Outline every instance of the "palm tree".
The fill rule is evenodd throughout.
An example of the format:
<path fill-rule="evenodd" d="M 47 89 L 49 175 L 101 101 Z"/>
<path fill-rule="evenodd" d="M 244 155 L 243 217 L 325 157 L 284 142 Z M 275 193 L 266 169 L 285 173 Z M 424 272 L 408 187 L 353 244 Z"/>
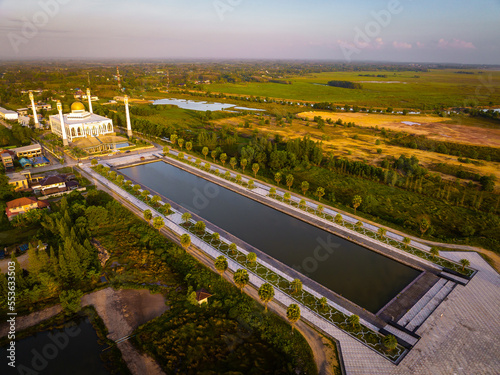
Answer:
<path fill-rule="evenodd" d="M 224 178 L 229 179 L 231 177 L 231 173 L 228 171 L 227 170 L 224 174 Z"/>
<path fill-rule="evenodd" d="M 233 279 L 235 283 L 240 289 L 241 293 L 242 292 L 244 287 L 249 283 L 249 276 L 247 270 L 243 269 L 239 269 L 233 274 Z"/>
<path fill-rule="evenodd" d="M 230 160 L 230 162 L 229 162 L 233 170 L 234 170 L 237 164 L 237 159 L 234 157 L 233 156 Z"/>
<path fill-rule="evenodd" d="M 222 255 L 220 256 L 218 256 L 215 260 L 214 265 L 217 271 L 220 273 L 221 277 L 222 277 L 224 273 L 228 268 L 228 262 L 226 258 Z"/>
<path fill-rule="evenodd" d="M 125 186 L 125 188 L 129 188 L 131 186 L 132 182 L 131 180 L 126 180 L 124 184 Z"/>
<path fill-rule="evenodd" d="M 157 195 L 154 195 L 151 199 L 151 203 L 154 207 L 155 206 L 159 203 L 160 199 L 161 198 Z"/>
<path fill-rule="evenodd" d="M 213 150 L 212 152 L 211 150 L 211 156 L 214 162 L 216 161 L 217 154 L 217 150 Z"/>
<path fill-rule="evenodd" d="M 302 291 L 302 287 L 303 285 L 301 280 L 297 278 L 290 282 L 290 286 L 292 289 L 292 293 L 298 293 Z"/>
<path fill-rule="evenodd" d="M 120 185 L 122 184 L 124 180 L 124 176 L 122 175 L 118 175 L 116 179 L 116 182 Z"/>
<path fill-rule="evenodd" d="M 384 228 L 379 228 L 377 232 L 378 235 L 383 239 L 385 238 L 387 230 Z"/>
<path fill-rule="evenodd" d="M 202 153 L 204 155 L 205 161 L 207 156 L 209 152 L 209 151 L 208 147 L 205 146 L 204 148 L 203 146 Z"/>
<path fill-rule="evenodd" d="M 246 167 L 248 163 L 248 160 L 244 158 L 243 157 L 240 161 L 240 164 L 242 168 L 243 172 L 244 172 Z"/>
<path fill-rule="evenodd" d="M 300 307 L 296 304 L 292 304 L 288 306 L 286 313 L 288 319 L 292 326 L 292 333 L 294 329 L 295 328 L 295 324 L 300 318 L 301 313 L 300 311 Z"/>
<path fill-rule="evenodd" d="M 252 166 L 252 170 L 254 174 L 255 179 L 256 177 L 256 176 L 259 170 L 260 166 L 258 163 L 254 163 Z"/>
<path fill-rule="evenodd" d="M 301 199 L 299 203 L 299 208 L 304 209 L 305 209 L 306 205 L 306 201 L 303 199 Z"/>
<path fill-rule="evenodd" d="M 143 190 L 141 193 L 141 197 L 145 200 L 147 200 L 149 196 L 150 192 L 147 190 Z"/>
<path fill-rule="evenodd" d="M 319 201 L 321 201 L 321 198 L 325 195 L 325 191 L 323 187 L 318 187 L 315 193 L 315 194 L 318 198 Z"/>
<path fill-rule="evenodd" d="M 273 298 L 275 293 L 274 291 L 274 287 L 269 283 L 266 283 L 262 284 L 258 291 L 258 295 L 261 300 L 265 305 L 265 311 L 267 311 L 267 305 Z"/>
<path fill-rule="evenodd" d="M 179 144 L 180 149 L 182 149 L 184 143 L 184 139 L 180 138 L 177 140 L 178 146 Z"/>
<path fill-rule="evenodd" d="M 236 181 L 237 183 L 241 183 L 242 179 L 242 176 L 239 174 L 237 174 L 236 177 Z"/>
<path fill-rule="evenodd" d="M 139 190 L 141 189 L 141 186 L 138 184 L 137 184 L 133 186 L 133 191 L 135 195 L 137 195 Z"/>
<path fill-rule="evenodd" d="M 229 249 L 230 253 L 234 255 L 236 253 L 237 249 L 237 245 L 235 243 L 231 243 L 229 246 Z"/>
<path fill-rule="evenodd" d="M 179 152 L 177 156 L 178 156 L 178 158 L 182 160 L 183 159 L 184 159 L 185 154 L 183 152 Z"/>
<path fill-rule="evenodd" d="M 334 221 L 335 219 L 335 223 L 339 224 L 343 223 L 343 218 L 341 214 L 339 213 L 335 216 Z"/>
<path fill-rule="evenodd" d="M 272 197 L 276 195 L 276 188 L 272 187 L 271 187 L 269 191 L 269 195 L 272 196 Z"/>
<path fill-rule="evenodd" d="M 193 216 L 188 212 L 184 212 L 186 213 L 183 213 L 181 217 L 185 224 L 187 224 L 191 218 Z"/>
<path fill-rule="evenodd" d="M 223 165 L 224 166 L 227 159 L 227 155 L 226 153 L 222 153 L 219 157 L 219 158 Z"/>
<path fill-rule="evenodd" d="M 471 266 L 470 265 L 470 261 L 464 258 L 460 260 L 460 264 L 462 265 L 462 271 L 464 271 L 465 267 Z"/>
<path fill-rule="evenodd" d="M 257 258 L 256 254 L 253 252 L 249 252 L 247 255 L 247 261 L 252 264 L 256 262 Z"/>
<path fill-rule="evenodd" d="M 219 241 L 220 237 L 220 234 L 216 232 L 215 232 L 211 234 L 211 241 Z"/>
<path fill-rule="evenodd" d="M 359 229 L 363 227 L 363 223 L 361 221 L 357 221 L 355 225 L 355 227 Z"/>
<path fill-rule="evenodd" d="M 434 247 L 431 247 L 430 252 L 433 256 L 433 257 L 437 257 L 439 256 L 439 252 L 438 248 Z"/>
<path fill-rule="evenodd" d="M 307 190 L 308 192 L 309 187 L 309 183 L 307 181 L 303 181 L 301 184 L 301 189 L 303 193 L 303 195 L 306 195 Z"/>
<path fill-rule="evenodd" d="M 291 194 L 288 192 L 286 192 L 283 197 L 286 202 L 288 202 L 291 198 Z"/>
<path fill-rule="evenodd" d="M 148 223 L 149 225 L 149 223 L 152 218 L 152 211 L 150 209 L 146 209 L 143 213 L 144 218 Z"/>
<path fill-rule="evenodd" d="M 393 335 L 388 335 L 383 338 L 383 345 L 390 351 L 391 351 L 397 348 L 398 343 L 396 337 Z"/>
<path fill-rule="evenodd" d="M 188 233 L 185 234 L 181 235 L 180 240 L 181 246 L 185 248 L 187 250 L 189 247 L 191 243 L 191 239 Z"/>
<path fill-rule="evenodd" d="M 253 180 L 249 180 L 248 183 L 248 188 L 251 189 L 255 188 L 255 185 Z"/>
<path fill-rule="evenodd" d="M 197 232 L 203 232 L 205 230 L 206 226 L 204 222 L 203 221 L 199 221 L 195 223 L 194 228 Z"/>
<path fill-rule="evenodd" d="M 162 207 L 162 212 L 164 215 L 168 215 L 170 212 L 171 208 L 171 204 L 167 203 L 165 203 Z"/>
<path fill-rule="evenodd" d="M 408 248 L 411 242 L 411 239 L 408 237 L 404 237 L 403 239 L 403 243 L 404 243 L 406 248 Z"/>
<path fill-rule="evenodd" d="M 327 300 L 326 297 L 321 297 L 319 300 L 320 305 L 322 309 L 325 309 L 327 304 Z"/>
<path fill-rule="evenodd" d="M 161 230 L 165 225 L 163 218 L 159 216 L 158 216 L 153 219 L 153 227 L 159 231 L 160 232 Z"/>
<path fill-rule="evenodd" d="M 356 214 L 356 212 L 357 208 L 361 205 L 362 201 L 362 198 L 358 195 L 356 195 L 353 197 L 352 204 Z"/>
<path fill-rule="evenodd" d="M 186 149 L 187 151 L 191 151 L 192 149 L 192 142 L 186 142 Z"/>
<path fill-rule="evenodd" d="M 291 188 L 293 184 L 294 178 L 292 174 L 288 174 L 286 177 L 286 185 L 287 185 L 289 190 L 291 190 Z"/>
<path fill-rule="evenodd" d="M 279 172 L 277 172 L 274 177 L 275 180 L 278 186 L 279 186 L 280 182 L 282 178 L 282 174 Z"/>
<path fill-rule="evenodd" d="M 352 323 L 353 328 L 357 328 L 355 327 L 358 326 L 360 321 L 359 316 L 358 316 L 354 314 L 350 316 L 349 315 L 348 321 L 351 325 Z"/>
<path fill-rule="evenodd" d="M 322 205 L 318 205 L 317 208 L 318 213 L 321 215 L 322 215 L 324 210 L 324 206 Z"/>

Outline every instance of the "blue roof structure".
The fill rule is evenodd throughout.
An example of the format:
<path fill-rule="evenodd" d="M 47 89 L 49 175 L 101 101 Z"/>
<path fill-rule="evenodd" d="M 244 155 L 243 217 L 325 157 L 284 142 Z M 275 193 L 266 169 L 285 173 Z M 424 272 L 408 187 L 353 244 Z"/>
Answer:
<path fill-rule="evenodd" d="M 39 156 L 31 159 L 32 165 L 35 167 L 42 166 L 50 163 L 50 161 L 44 156 Z"/>
<path fill-rule="evenodd" d="M 32 166 L 32 164 L 30 160 L 26 158 L 21 158 L 19 161 L 22 167 L 25 168 L 31 168 Z"/>

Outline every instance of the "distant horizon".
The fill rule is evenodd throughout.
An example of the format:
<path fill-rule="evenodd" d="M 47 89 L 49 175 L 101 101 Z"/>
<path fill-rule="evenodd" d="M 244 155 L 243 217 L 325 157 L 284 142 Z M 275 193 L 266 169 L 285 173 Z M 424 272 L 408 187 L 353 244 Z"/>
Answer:
<path fill-rule="evenodd" d="M 51 60 L 169 60 L 243 60 L 250 59 L 265 60 L 336 61 L 348 63 L 378 62 L 399 63 L 438 64 L 500 65 L 500 50 L 498 18 L 500 11 L 500 0 L 480 0 L 473 2 L 462 0 L 421 1 L 401 0 L 360 0 L 350 3 L 341 3 L 324 0 L 313 0 L 307 3 L 296 0 L 286 2 L 255 0 L 215 0 L 208 2 L 201 0 L 182 1 L 164 0 L 146 0 L 139 3 L 132 0 L 88 0 L 84 2 L 72 0 L 0 0 L 0 61 Z"/>

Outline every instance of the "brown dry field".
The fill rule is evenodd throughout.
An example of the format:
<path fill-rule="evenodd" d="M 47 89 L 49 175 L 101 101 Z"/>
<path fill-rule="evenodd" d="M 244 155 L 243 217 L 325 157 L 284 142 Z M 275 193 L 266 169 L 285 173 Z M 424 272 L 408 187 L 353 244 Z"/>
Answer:
<path fill-rule="evenodd" d="M 383 139 L 367 129 L 336 127 L 326 124 L 323 130 L 318 130 L 315 123 L 309 122 L 309 126 L 306 126 L 307 121 L 301 120 L 294 120 L 292 125 L 288 124 L 284 127 L 277 127 L 273 118 L 270 125 L 260 126 L 258 116 L 250 115 L 244 117 L 223 119 L 215 121 L 216 126 L 226 126 L 237 129 L 240 134 L 251 135 L 254 130 L 258 130 L 262 134 L 269 134 L 270 138 L 277 134 L 288 139 L 309 135 L 312 140 L 322 141 L 324 150 L 339 156 L 345 156 L 352 160 L 362 160 L 377 166 L 385 157 L 390 156 L 397 158 L 402 155 L 415 155 L 424 166 L 428 168 L 434 163 L 445 163 L 455 165 L 462 165 L 464 169 L 482 175 L 494 174 L 500 181 L 500 163 L 483 161 L 484 165 L 464 164 L 459 162 L 457 157 L 438 153 L 384 144 Z M 243 128 L 245 119 L 251 122 L 251 128 Z M 489 130 L 492 129 L 473 128 L 465 126 L 470 131 Z M 442 174 L 443 178 L 455 180 L 455 177 Z M 411 116 L 405 116 L 405 121 L 411 121 Z M 381 142 L 380 146 L 375 143 L 378 138 Z M 382 154 L 377 153 L 378 148 L 382 149 Z M 352 139 L 356 134 L 359 139 Z M 392 119 L 394 116 L 386 116 Z M 329 140 L 324 138 L 329 136 Z"/>
<path fill-rule="evenodd" d="M 299 117 L 311 120 L 316 116 L 320 116 L 325 120 L 329 118 L 336 122 L 337 118 L 347 122 L 353 122 L 360 126 L 368 127 L 372 127 L 376 126 L 397 131 L 403 131 L 412 134 L 424 135 L 429 138 L 444 141 L 450 141 L 485 146 L 500 147 L 500 129 L 492 129 L 456 124 L 450 124 L 446 122 L 452 122 L 436 116 L 416 115 L 393 115 L 358 113 L 337 113 L 314 111 L 312 112 L 303 112 L 298 114 Z M 402 123 L 404 121 L 418 123 L 422 125 L 409 125 Z"/>

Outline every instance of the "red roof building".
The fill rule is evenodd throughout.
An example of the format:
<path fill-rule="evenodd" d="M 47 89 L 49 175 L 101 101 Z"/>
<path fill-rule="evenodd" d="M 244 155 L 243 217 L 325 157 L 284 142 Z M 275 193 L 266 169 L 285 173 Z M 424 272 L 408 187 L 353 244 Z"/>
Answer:
<path fill-rule="evenodd" d="M 39 201 L 36 197 L 23 197 L 7 202 L 6 213 L 9 220 L 12 220 L 15 216 L 23 214 L 33 209 L 40 209 L 49 207 L 48 203 L 43 201 Z"/>

